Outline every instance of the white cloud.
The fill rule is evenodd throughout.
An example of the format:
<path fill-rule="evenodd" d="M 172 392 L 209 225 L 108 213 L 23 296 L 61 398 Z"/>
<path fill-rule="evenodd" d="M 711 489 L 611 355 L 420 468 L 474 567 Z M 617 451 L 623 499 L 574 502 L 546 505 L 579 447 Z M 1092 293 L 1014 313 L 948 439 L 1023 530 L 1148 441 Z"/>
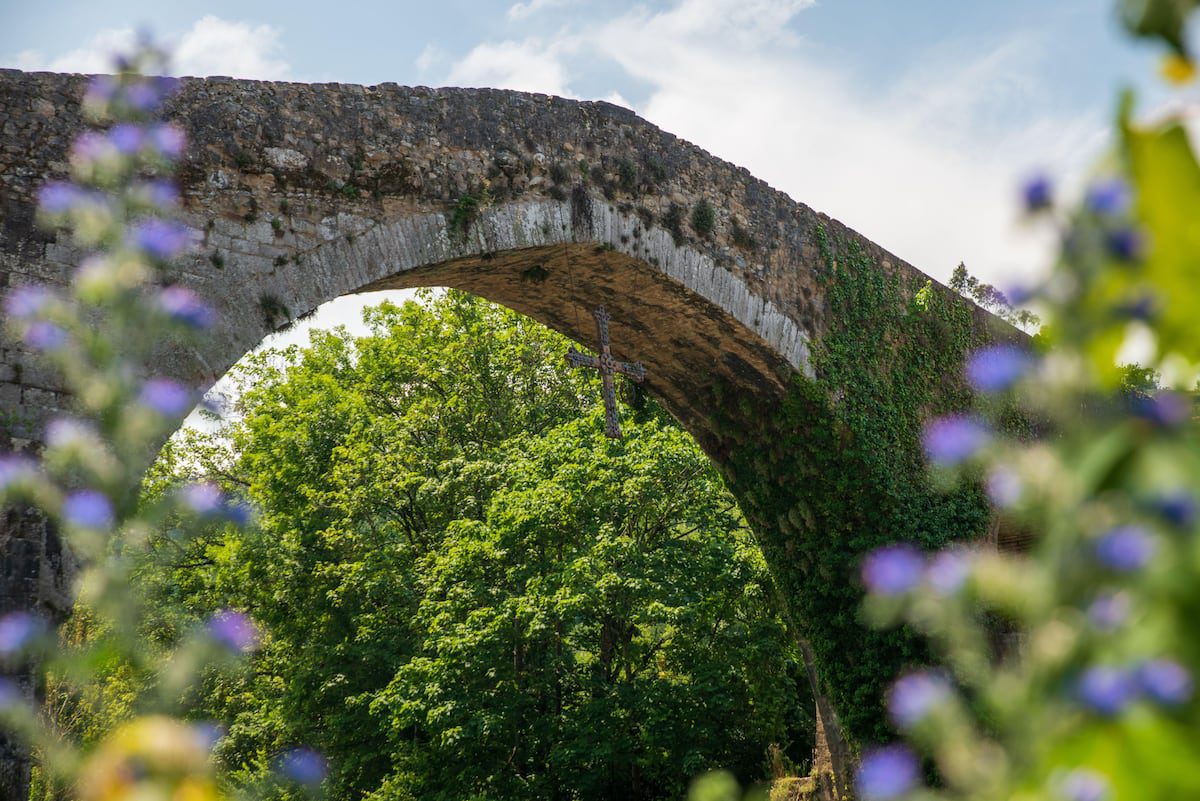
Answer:
<path fill-rule="evenodd" d="M 289 65 L 281 56 L 280 31 L 272 26 L 225 20 L 208 14 L 200 19 L 170 47 L 172 54 L 171 72 L 178 75 L 227 75 L 232 77 L 277 80 L 289 77 L 291 70 Z M 84 45 L 54 58 L 34 50 L 22 51 L 12 61 L 15 67 L 25 70 L 45 70 L 57 72 L 104 73 L 112 71 L 112 58 L 115 53 L 131 51 L 137 38 L 133 28 L 101 30 Z"/>
<path fill-rule="evenodd" d="M 450 70 L 451 81 L 568 94 L 572 57 L 603 58 L 651 89 L 647 100 L 633 107 L 651 122 L 743 167 L 800 201 L 837 218 L 942 281 L 961 259 L 974 274 L 1002 286 L 1046 266 L 1049 235 L 1018 228 L 1015 186 L 1032 167 L 1054 165 L 1077 174 L 1103 143 L 1103 121 L 1058 115 L 1042 91 L 1038 75 L 1048 65 L 1051 43 L 1036 35 L 1017 34 L 1004 41 L 951 43 L 914 64 L 899 65 L 889 84 L 862 87 L 809 52 L 794 31 L 812 0 L 679 0 L 666 11 L 633 10 L 599 25 L 561 33 L 550 47 L 536 39 L 481 44 Z"/>
<path fill-rule="evenodd" d="M 267 80 L 279 80 L 288 77 L 292 71 L 281 55 L 280 30 L 267 24 L 253 25 L 248 23 L 227 21 L 208 14 L 196 22 L 174 49 L 175 73 L 201 76 L 218 74 L 241 78 L 253 78 Z"/>
<path fill-rule="evenodd" d="M 529 0 L 526 2 L 518 2 L 511 6 L 507 11 L 507 18 L 514 20 L 520 20 L 547 9 L 565 4 L 571 0 Z"/>
<path fill-rule="evenodd" d="M 519 42 L 509 41 L 480 44 L 453 66 L 446 80 L 451 85 L 473 87 L 491 87 L 549 94 L 570 97 L 572 93 L 567 84 L 567 73 L 561 57 L 569 46 L 568 42 L 544 43 L 536 38 Z"/>

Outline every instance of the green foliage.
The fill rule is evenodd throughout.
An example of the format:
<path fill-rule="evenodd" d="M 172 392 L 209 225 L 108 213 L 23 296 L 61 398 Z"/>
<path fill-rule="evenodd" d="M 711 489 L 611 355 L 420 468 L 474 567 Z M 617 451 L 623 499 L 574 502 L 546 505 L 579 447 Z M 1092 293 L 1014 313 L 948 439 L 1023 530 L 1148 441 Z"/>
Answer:
<path fill-rule="evenodd" d="M 953 272 L 949 286 L 961 295 L 972 300 L 993 314 L 1014 326 L 1027 331 L 1040 325 L 1040 318 L 1030 310 L 1014 308 L 1004 294 L 993 286 L 969 274 L 964 264 L 960 262 Z"/>
<path fill-rule="evenodd" d="M 760 781 L 766 748 L 781 742 L 800 760 L 812 745 L 807 687 L 766 567 L 733 499 L 696 445 L 651 403 L 623 419 L 624 440 L 605 439 L 596 377 L 560 366 L 568 341 L 523 318 L 470 296 L 450 292 L 431 301 L 368 310 L 371 335 L 356 340 L 339 333 L 316 333 L 311 348 L 291 351 L 285 372 L 274 357 L 258 356 L 244 368 L 240 420 L 218 438 L 193 435 L 169 448 L 151 486 L 160 487 L 197 468 L 245 490 L 261 509 L 260 528 L 179 547 L 164 535 L 139 577 L 164 614 L 163 633 L 187 628 L 186 619 L 226 605 L 253 608 L 267 638 L 248 675 L 214 678 L 197 699 L 197 714 L 230 722 L 217 753 L 231 784 L 253 784 L 279 748 L 308 741 L 331 757 L 331 797 L 396 801 L 407 798 L 618 798 L 679 798 L 692 775 L 722 766 L 746 782 Z"/>
<path fill-rule="evenodd" d="M 691 218 L 691 223 L 694 230 L 702 237 L 706 237 L 712 233 L 715 227 L 715 211 L 713 207 L 706 199 L 702 199 L 694 206 Z"/>
<path fill-rule="evenodd" d="M 888 739 L 881 698 L 888 679 L 903 665 L 923 657 L 924 649 L 905 631 L 875 632 L 863 628 L 856 613 L 862 593 L 856 574 L 862 554 L 896 539 L 932 549 L 954 538 L 979 536 L 988 521 L 987 505 L 978 486 L 967 485 L 945 495 L 932 487 L 923 464 L 919 439 L 922 423 L 928 416 L 968 405 L 970 396 L 958 378 L 965 350 L 982 336 L 972 330 L 969 308 L 945 292 L 932 289 L 922 295 L 923 312 L 905 303 L 899 282 L 877 267 L 854 243 L 828 242 L 823 228 L 817 231 L 826 267 L 823 280 L 834 326 L 814 355 L 817 379 L 794 378 L 791 394 L 781 406 L 756 405 L 756 414 L 747 414 L 740 394 L 731 387 L 717 387 L 715 401 L 722 410 L 717 420 L 726 477 L 760 540 L 798 632 L 810 641 L 828 692 L 848 733 L 859 745 Z"/>
<path fill-rule="evenodd" d="M 672 202 L 663 216 L 662 221 L 663 225 L 671 235 L 674 243 L 678 247 L 683 245 L 686 241 L 683 230 L 683 223 L 685 215 L 684 208 L 679 204 Z"/>

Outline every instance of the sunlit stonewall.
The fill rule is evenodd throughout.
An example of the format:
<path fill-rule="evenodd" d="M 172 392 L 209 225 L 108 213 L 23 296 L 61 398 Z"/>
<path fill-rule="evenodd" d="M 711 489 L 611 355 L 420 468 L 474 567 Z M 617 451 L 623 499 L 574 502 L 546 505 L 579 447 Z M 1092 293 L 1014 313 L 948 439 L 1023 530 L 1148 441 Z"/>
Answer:
<path fill-rule="evenodd" d="M 187 288 L 171 285 L 170 263 L 192 247 L 188 228 L 171 219 L 181 200 L 170 176 L 186 145 L 182 129 L 154 119 L 160 104 L 175 88 L 172 79 L 144 77 L 165 72 L 164 54 L 147 42 L 131 57 L 117 60 L 115 75 L 94 78 L 84 99 L 84 110 L 100 129 L 81 134 L 68 151 L 72 181 L 51 183 L 40 190 L 39 213 L 44 226 L 67 229 L 87 256 L 78 266 L 65 292 L 31 284 L 12 291 L 3 310 L 12 333 L 59 370 L 76 401 L 79 415 L 49 421 L 40 459 L 14 454 L 0 456 L 0 505 L 27 504 L 42 510 L 60 529 L 81 564 L 80 601 L 106 623 L 99 635 L 74 649 L 56 647 L 49 623 L 25 611 L 0 617 L 0 666 L 13 675 L 32 662 L 75 690 L 86 686 L 100 657 L 124 659 L 154 689 L 138 703 L 139 715 L 118 726 L 86 753 L 48 728 L 27 691 L 0 678 L 0 725 L 38 756 L 43 781 L 50 786 L 72 787 L 82 801 L 213 801 L 221 797 L 210 754 L 218 733 L 212 724 L 181 721 L 177 704 L 202 670 L 230 666 L 258 646 L 259 633 L 251 618 L 238 610 L 224 610 L 168 652 L 135 637 L 143 612 L 130 584 L 128 553 L 167 521 L 185 538 L 206 526 L 245 525 L 251 511 L 212 484 L 190 484 L 161 499 L 146 501 L 140 494 L 142 474 L 156 446 L 198 402 L 192 391 L 171 378 L 143 375 L 136 366 L 164 339 L 185 340 L 200 336 L 215 323 L 215 313 Z M 301 747 L 277 757 L 274 781 L 313 786 L 321 783 L 326 767 L 320 755 Z"/>

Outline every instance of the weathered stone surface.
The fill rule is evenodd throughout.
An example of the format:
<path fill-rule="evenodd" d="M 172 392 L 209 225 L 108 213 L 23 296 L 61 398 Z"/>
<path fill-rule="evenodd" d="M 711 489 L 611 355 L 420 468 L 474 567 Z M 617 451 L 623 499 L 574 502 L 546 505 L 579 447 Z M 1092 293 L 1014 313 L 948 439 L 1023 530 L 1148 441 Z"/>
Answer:
<path fill-rule="evenodd" d="M 719 462 L 709 422 L 714 383 L 737 387 L 751 416 L 780 398 L 792 374 L 813 375 L 812 353 L 830 327 L 822 282 L 818 229 L 859 246 L 910 294 L 926 283 L 926 276 L 844 226 L 787 197 L 741 170 L 613 105 L 507 91 L 270 83 L 224 79 L 188 79 L 165 111 L 187 131 L 190 145 L 180 175 L 185 197 L 184 215 L 200 246 L 179 265 L 173 278 L 196 289 L 219 310 L 222 323 L 200 350 L 164 348 L 150 367 L 206 388 L 268 333 L 342 294 L 389 287 L 452 286 L 473 292 L 518 310 L 588 345 L 594 344 L 590 310 L 601 302 L 610 310 L 615 357 L 643 361 L 650 375 L 646 385 Z M 65 285 L 79 253 L 34 225 L 34 196 L 41 183 L 64 176 L 67 144 L 82 127 L 79 108 L 85 77 L 0 70 L 0 295 L 33 280 Z M 0 532 L 4 569 L 0 608 L 65 609 L 69 572 L 45 523 L 9 513 Z M 18 344 L 0 339 L 0 394 L 5 438 L 34 448 L 45 418 L 69 403 L 52 375 Z M 712 230 L 694 231 L 691 213 L 703 201 L 715 210 Z M 975 323 L 984 327 L 989 317 L 976 308 Z"/>

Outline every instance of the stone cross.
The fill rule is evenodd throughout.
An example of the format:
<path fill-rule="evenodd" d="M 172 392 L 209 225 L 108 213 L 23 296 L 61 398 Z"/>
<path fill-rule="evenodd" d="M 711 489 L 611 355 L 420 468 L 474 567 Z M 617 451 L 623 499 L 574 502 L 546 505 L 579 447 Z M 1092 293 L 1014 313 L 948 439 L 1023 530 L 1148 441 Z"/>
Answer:
<path fill-rule="evenodd" d="M 606 423 L 605 435 L 611 438 L 621 438 L 614 384 L 614 374 L 620 373 L 640 384 L 645 378 L 645 370 L 640 362 L 630 363 L 616 361 L 611 354 L 608 326 L 610 318 L 603 305 L 596 307 L 593 313 L 596 321 L 600 355 L 596 357 L 581 353 L 571 346 L 565 358 L 574 367 L 588 367 L 599 370 L 602 378 Z"/>

